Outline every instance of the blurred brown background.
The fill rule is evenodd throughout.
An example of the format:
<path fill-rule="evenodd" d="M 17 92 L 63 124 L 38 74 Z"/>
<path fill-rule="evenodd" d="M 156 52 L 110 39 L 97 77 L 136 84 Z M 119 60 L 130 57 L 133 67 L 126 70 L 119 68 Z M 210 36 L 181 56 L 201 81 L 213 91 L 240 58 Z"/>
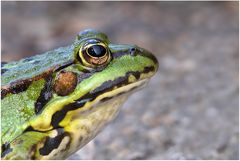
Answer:
<path fill-rule="evenodd" d="M 2 61 L 10 61 L 37 54 L 72 43 L 77 33 L 86 28 L 96 28 L 106 33 L 113 42 L 120 43 L 134 43 L 155 53 L 160 63 L 159 71 L 146 88 L 132 96 L 124 106 L 117 119 L 85 147 L 68 159 L 239 159 L 239 115 L 238 100 L 239 88 L 238 83 L 239 79 L 238 70 L 239 50 L 238 43 L 238 2 L 2 2 L 2 23 L 1 27 L 2 41 Z"/>

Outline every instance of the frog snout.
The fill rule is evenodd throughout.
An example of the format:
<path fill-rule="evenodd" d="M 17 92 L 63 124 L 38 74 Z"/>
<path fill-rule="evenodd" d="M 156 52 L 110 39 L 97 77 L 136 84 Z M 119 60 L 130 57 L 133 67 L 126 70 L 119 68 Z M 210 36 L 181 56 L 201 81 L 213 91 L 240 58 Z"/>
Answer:
<path fill-rule="evenodd" d="M 159 63 L 156 57 L 150 52 L 145 49 L 139 47 L 135 45 L 134 45 L 129 49 L 129 53 L 131 56 L 135 56 L 139 55 L 145 57 L 149 58 L 148 59 L 152 60 L 153 63 L 151 64 L 155 69 L 155 73 L 158 69 L 159 65 Z"/>

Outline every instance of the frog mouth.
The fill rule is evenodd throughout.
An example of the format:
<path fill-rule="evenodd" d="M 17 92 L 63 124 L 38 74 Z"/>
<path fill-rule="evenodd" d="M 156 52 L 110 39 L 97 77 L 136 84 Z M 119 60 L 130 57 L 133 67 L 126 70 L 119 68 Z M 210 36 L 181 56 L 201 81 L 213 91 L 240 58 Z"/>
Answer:
<path fill-rule="evenodd" d="M 101 102 L 104 102 L 115 98 L 126 94 L 130 95 L 131 94 L 145 87 L 147 84 L 149 80 L 150 79 L 142 79 L 144 80 L 140 80 L 136 82 L 132 83 L 129 84 L 115 89 L 111 91 L 104 94 L 105 95 L 101 100 Z"/>
<path fill-rule="evenodd" d="M 117 91 L 123 89 L 126 91 L 127 91 L 129 87 L 136 86 L 135 88 L 137 88 L 137 86 L 141 86 L 142 85 L 153 75 L 155 68 L 152 66 L 148 67 L 145 67 L 143 71 L 142 72 L 136 71 L 128 72 L 123 76 L 116 78 L 118 79 L 113 80 L 109 80 L 101 84 L 100 86 L 93 90 L 88 92 L 86 95 L 81 98 L 82 99 L 90 98 L 91 97 L 93 99 L 105 93 L 114 92 L 115 90 Z"/>

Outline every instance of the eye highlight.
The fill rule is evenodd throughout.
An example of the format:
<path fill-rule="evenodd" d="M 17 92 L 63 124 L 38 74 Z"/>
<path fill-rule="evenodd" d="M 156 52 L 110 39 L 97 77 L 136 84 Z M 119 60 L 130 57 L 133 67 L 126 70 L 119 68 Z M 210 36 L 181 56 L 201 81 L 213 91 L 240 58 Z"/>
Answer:
<path fill-rule="evenodd" d="M 111 57 L 110 51 L 109 50 L 106 44 L 103 43 L 95 40 L 87 43 L 82 47 L 80 48 L 79 52 L 79 56 L 83 64 L 84 65 L 88 67 L 92 67 L 92 68 L 105 65 L 110 61 Z"/>

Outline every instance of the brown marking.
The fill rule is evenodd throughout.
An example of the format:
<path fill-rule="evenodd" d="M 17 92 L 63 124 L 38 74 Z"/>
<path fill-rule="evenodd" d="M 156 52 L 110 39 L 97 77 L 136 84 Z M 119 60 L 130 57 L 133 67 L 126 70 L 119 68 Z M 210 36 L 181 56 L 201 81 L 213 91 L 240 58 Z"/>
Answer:
<path fill-rule="evenodd" d="M 31 78 L 28 78 L 15 81 L 3 86 L 1 86 L 1 99 L 2 99 L 9 93 L 17 94 L 18 93 L 25 91 L 32 82 L 35 81 L 39 80 L 43 78 L 45 79 L 49 77 L 53 72 L 58 71 L 60 70 L 62 66 L 66 67 L 74 63 L 71 60 L 60 66 L 56 66 L 51 68 L 43 73 Z M 23 90 L 23 86 L 25 87 Z"/>
<path fill-rule="evenodd" d="M 66 71 L 62 71 L 57 75 L 54 85 L 54 90 L 57 94 L 61 96 L 65 96 L 71 93 L 75 88 L 77 84 L 77 79 L 78 81 L 77 75 L 73 72 Z"/>

